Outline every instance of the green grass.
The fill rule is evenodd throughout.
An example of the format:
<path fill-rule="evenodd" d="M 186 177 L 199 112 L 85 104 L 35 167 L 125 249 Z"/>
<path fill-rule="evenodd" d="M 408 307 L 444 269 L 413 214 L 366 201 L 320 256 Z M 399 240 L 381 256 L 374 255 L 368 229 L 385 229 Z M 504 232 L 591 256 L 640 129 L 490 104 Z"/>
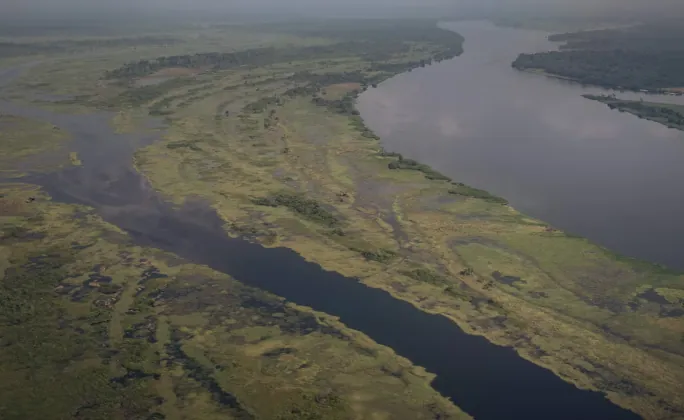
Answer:
<path fill-rule="evenodd" d="M 428 386 L 432 376 L 328 316 L 288 304 L 273 295 L 246 287 L 225 275 L 180 261 L 174 257 L 124 242 L 111 242 L 104 234 L 113 228 L 95 217 L 79 221 L 72 206 L 52 203 L 42 198 L 15 211 L 14 226 L 24 228 L 24 235 L 8 235 L 4 228 L 0 244 L 0 264 L 6 263 L 0 289 L 0 334 L 3 338 L 3 351 L 0 355 L 0 416 L 4 419 L 42 418 L 51 419 L 73 418 L 74 412 L 88 419 L 181 417 L 191 419 L 234 418 L 313 418 L 388 417 L 432 418 L 433 413 L 460 419 L 467 417 Z M 30 190 L 13 186 L 2 188 L 2 201 L 12 197 L 22 203 L 24 194 L 36 194 Z M 4 227 L 9 222 L 6 205 L 1 207 Z M 45 237 L 27 235 L 34 231 L 44 232 Z"/>
<path fill-rule="evenodd" d="M 678 360 L 682 337 L 682 317 L 660 315 L 672 313 L 681 288 L 681 276 L 618 258 L 583 239 L 573 238 L 516 212 L 501 199 L 474 188 L 448 182 L 426 166 L 380 150 L 379 141 L 355 112 L 351 95 L 327 96 L 327 82 L 382 79 L 432 61 L 443 45 L 419 40 L 399 27 L 378 26 L 392 33 L 366 45 L 350 48 L 350 34 L 325 40 L 302 38 L 301 27 L 290 27 L 285 37 L 298 46 L 343 44 L 322 54 L 269 65 L 208 72 L 195 76 L 197 85 L 180 83 L 139 95 L 133 86 L 100 80 L 104 72 L 143 58 L 233 50 L 233 41 L 209 28 L 201 42 L 188 39 L 167 49 L 142 47 L 136 52 L 98 51 L 89 60 L 48 61 L 31 72 L 10 92 L 87 93 L 91 103 L 110 103 L 118 113 L 112 123 L 120 133 L 143 129 L 148 113 L 165 115 L 168 127 L 160 141 L 137 152 L 135 166 L 164 197 L 179 205 L 189 196 L 204 198 L 226 222 L 228 232 L 270 246 L 292 248 L 308 260 L 388 292 L 425 310 L 447 316 L 466 330 L 508 347 L 583 388 L 608 391 L 612 401 L 652 417 L 665 417 L 671 407 L 684 408 L 678 392 L 684 372 Z M 325 315 L 283 304 L 279 299 L 242 286 L 223 275 L 130 245 L 99 222 L 94 232 L 73 217 L 72 208 L 53 204 L 40 221 L 27 218 L 46 202 L 26 203 L 28 196 L 42 196 L 30 188 L 1 203 L 8 213 L 2 220 L 7 246 L 0 248 L 0 268 L 12 267 L 28 249 L 67 247 L 71 241 L 92 246 L 76 254 L 67 268 L 72 292 L 86 295 L 73 309 L 81 317 L 94 311 L 92 304 L 118 296 L 98 331 L 118 353 L 108 359 L 117 377 L 142 375 L 129 383 L 164 397 L 164 402 L 148 409 L 171 418 L 231 418 L 246 410 L 265 418 L 286 418 L 298 410 L 327 418 L 430 418 L 462 415 L 428 386 L 431 376 Z M 104 263 L 112 282 L 81 291 L 95 264 Z M 245 42 L 243 50 L 278 45 L 279 41 L 265 34 Z M 650 288 L 668 299 L 655 304 L 637 296 Z M 166 276 L 142 281 L 151 264 Z M 76 104 L 52 104 L 53 109 L 72 111 Z M 232 396 L 239 402 L 238 408 L 221 403 Z M 499 280 L 520 277 L 513 287 Z M 79 365 L 98 362 L 96 358 L 79 361 Z M 132 253 L 132 264 L 120 252 Z M 390 170 L 389 162 L 403 162 Z M 437 400 L 437 415 L 430 407 Z"/>
<path fill-rule="evenodd" d="M 31 167 L 31 171 L 41 171 L 54 170 L 57 166 L 70 162 L 70 156 L 63 148 L 71 136 L 63 130 L 49 123 L 38 120 L 10 115 L 0 115 L 0 144 L 4 150 L 0 158 L 0 166 L 6 175 L 20 175 L 23 167 Z"/>
<path fill-rule="evenodd" d="M 395 259 L 397 256 L 396 252 L 386 249 L 367 250 L 356 248 L 351 249 L 361 254 L 365 259 L 369 261 L 373 261 L 381 263 L 388 263 Z"/>
<path fill-rule="evenodd" d="M 471 198 L 479 199 L 498 204 L 502 204 L 504 205 L 508 204 L 507 200 L 500 197 L 495 196 L 486 191 L 474 188 L 469 186 L 462 183 L 454 183 L 452 188 L 449 190 L 449 194 L 457 195 L 466 197 Z"/>
<path fill-rule="evenodd" d="M 684 130 L 684 106 L 671 104 L 637 101 L 621 100 L 611 96 L 597 95 L 584 95 L 585 98 L 602 102 L 612 109 L 616 109 L 621 112 L 626 112 L 631 113 L 641 118 L 657 122 L 671 128 Z"/>
<path fill-rule="evenodd" d="M 448 177 L 431 168 L 430 166 L 423 164 L 411 159 L 405 159 L 399 154 L 399 159 L 395 161 L 388 164 L 388 168 L 394 170 L 411 170 L 418 171 L 423 173 L 427 179 L 432 180 L 437 180 L 450 181 L 452 180 Z"/>
<path fill-rule="evenodd" d="M 401 275 L 402 274 L 415 280 L 421 282 L 440 286 L 449 284 L 449 280 L 442 275 L 432 270 L 425 268 L 418 268 L 413 270 L 408 271 L 401 271 Z"/>
<path fill-rule="evenodd" d="M 268 197 L 254 199 L 253 203 L 260 206 L 276 207 L 281 206 L 285 207 L 307 219 L 331 227 L 339 224 L 340 220 L 328 210 L 315 200 L 309 199 L 302 194 L 296 194 L 284 192 L 280 192 Z"/>

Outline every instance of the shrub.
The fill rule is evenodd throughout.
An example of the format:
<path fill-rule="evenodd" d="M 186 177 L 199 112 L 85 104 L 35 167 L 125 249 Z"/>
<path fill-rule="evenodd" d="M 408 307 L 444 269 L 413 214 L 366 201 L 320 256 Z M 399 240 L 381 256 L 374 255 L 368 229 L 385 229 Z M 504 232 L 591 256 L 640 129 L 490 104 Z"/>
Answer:
<path fill-rule="evenodd" d="M 409 271 L 402 271 L 401 274 L 418 281 L 425 283 L 436 285 L 443 285 L 448 283 L 448 279 L 440 274 L 428 269 L 424 268 L 420 268 Z"/>
<path fill-rule="evenodd" d="M 378 249 L 373 251 L 360 249 L 356 248 L 351 249 L 360 253 L 366 260 L 379 262 L 382 263 L 386 263 L 394 259 L 397 254 L 393 251 L 385 249 Z"/>
<path fill-rule="evenodd" d="M 453 188 L 448 192 L 451 194 L 463 196 L 478 199 L 480 199 L 491 202 L 504 205 L 508 204 L 508 201 L 500 197 L 495 196 L 486 191 L 474 188 L 466 185 L 462 183 L 455 183 Z"/>
<path fill-rule="evenodd" d="M 451 179 L 430 167 L 430 166 L 423 164 L 411 159 L 405 159 L 399 154 L 399 160 L 392 162 L 388 164 L 388 168 L 392 170 L 412 170 L 419 171 L 423 173 L 427 179 L 434 180 L 440 180 L 451 181 Z"/>
<path fill-rule="evenodd" d="M 329 226 L 335 226 L 340 222 L 334 215 L 315 200 L 307 199 L 303 194 L 297 194 L 281 192 L 269 197 L 258 198 L 251 200 L 254 204 L 262 206 L 276 207 L 283 206 L 297 213 L 310 220 Z"/>

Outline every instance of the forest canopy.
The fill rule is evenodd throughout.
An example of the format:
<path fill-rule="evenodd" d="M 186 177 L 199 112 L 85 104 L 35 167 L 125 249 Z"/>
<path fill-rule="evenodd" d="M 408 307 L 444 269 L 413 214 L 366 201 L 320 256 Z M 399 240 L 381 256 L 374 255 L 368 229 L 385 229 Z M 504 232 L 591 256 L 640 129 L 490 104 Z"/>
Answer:
<path fill-rule="evenodd" d="M 632 90 L 655 90 L 684 86 L 684 45 L 681 41 L 684 35 L 684 26 L 671 24 L 661 26 L 645 25 L 629 28 L 580 32 L 576 33 L 553 35 L 548 38 L 552 41 L 565 42 L 558 51 L 530 54 L 522 54 L 514 61 L 513 66 L 518 69 L 540 69 L 546 72 L 575 80 L 582 83 L 612 88 L 620 88 Z"/>
<path fill-rule="evenodd" d="M 229 52 L 211 52 L 187 55 L 171 56 L 133 62 L 107 73 L 106 77 L 110 79 L 132 78 L 146 76 L 164 68 L 175 67 L 222 70 L 244 66 L 262 66 L 298 60 L 324 59 L 343 56 L 356 57 L 373 62 L 389 60 L 399 55 L 408 53 L 419 44 L 432 47 L 432 58 L 437 61 L 452 58 L 461 54 L 463 39 L 459 34 L 436 27 L 433 21 L 411 21 L 404 25 L 398 27 L 396 22 L 381 20 L 371 20 L 367 22 L 343 21 L 331 23 L 272 24 L 267 29 L 272 32 L 293 34 L 307 37 L 320 36 L 332 40 L 333 44 L 285 48 L 260 48 Z M 430 64 L 420 61 L 416 66 Z M 401 63 L 401 69 L 406 67 Z"/>

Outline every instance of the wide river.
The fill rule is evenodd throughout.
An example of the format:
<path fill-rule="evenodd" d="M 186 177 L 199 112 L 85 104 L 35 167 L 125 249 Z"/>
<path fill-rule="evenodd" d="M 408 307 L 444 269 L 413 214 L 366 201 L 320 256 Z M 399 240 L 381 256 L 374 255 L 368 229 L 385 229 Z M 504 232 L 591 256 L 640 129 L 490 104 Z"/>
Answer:
<path fill-rule="evenodd" d="M 271 249 L 224 234 L 222 220 L 204 203 L 193 202 L 179 208 L 168 205 L 132 166 L 133 155 L 136 149 L 158 139 L 160 133 L 155 131 L 134 135 L 116 134 L 109 123 L 113 115 L 108 113 L 64 115 L 27 105 L 0 100 L 0 112 L 47 121 L 69 132 L 74 137 L 68 148 L 79 153 L 83 166 L 66 168 L 54 174 L 30 176 L 22 180 L 40 185 L 57 201 L 91 206 L 106 220 L 129 233 L 132 241 L 172 252 L 190 261 L 209 266 L 247 284 L 272 292 L 288 300 L 336 316 L 350 328 L 358 330 L 436 375 L 433 387 L 477 419 L 609 419 L 632 420 L 638 416 L 611 403 L 603 394 L 579 389 L 546 370 L 520 357 L 513 349 L 496 346 L 481 337 L 466 334 L 454 323 L 442 316 L 428 314 L 381 290 L 368 287 L 357 280 L 326 271 L 290 250 L 281 248 Z M 473 90 L 478 87 L 459 80 L 459 63 L 471 61 L 467 52 L 464 57 L 391 80 L 362 98 L 365 114 L 392 144 L 454 175 L 468 175 L 459 178 L 480 186 L 506 185 L 506 170 L 515 169 L 523 155 L 541 154 L 542 137 L 533 135 L 535 127 L 529 127 L 528 135 L 505 136 L 495 128 L 499 125 L 522 130 L 512 117 L 495 107 L 499 80 L 482 78 L 482 96 L 492 95 L 491 110 L 475 96 L 462 102 L 471 106 L 459 107 L 457 86 Z M 657 142 L 671 141 L 673 149 L 681 143 L 680 154 L 684 157 L 684 139 L 668 137 L 669 132 L 649 124 Z M 0 85 L 12 83 L 26 68 L 0 70 Z M 494 43 L 496 30 L 480 25 L 483 37 L 490 31 L 491 47 L 505 52 L 505 37 Z M 520 204 L 526 201 L 502 188 L 491 188 Z M 469 152 L 471 161 L 458 158 L 459 142 Z M 387 119 L 393 115 L 410 119 L 416 127 Z M 640 188 L 631 180 L 634 195 L 647 194 L 652 188 Z M 614 116 L 588 101 L 581 101 L 601 115 Z M 519 75 L 522 81 L 529 77 L 532 85 L 548 83 L 545 79 Z M 484 146 L 478 156 L 476 142 L 486 138 L 491 150 Z M 481 130 L 477 136 L 464 137 L 462 129 Z M 531 177 L 535 185 L 554 175 L 539 173 L 539 179 Z M 522 38 L 531 42 L 540 37 L 513 31 Z M 475 57 L 504 55 L 481 51 L 481 45 Z M 621 150 L 630 145 L 613 141 L 613 146 Z M 634 118 L 624 118 L 625 123 L 640 126 Z M 500 64 L 502 73 L 509 72 L 504 59 Z M 479 43 L 474 33 L 467 47 Z M 581 168 L 584 157 L 578 157 L 576 168 Z M 505 101 L 513 97 L 501 92 L 501 99 Z M 469 162 L 468 170 L 461 169 L 462 162 Z M 651 210 L 660 202 L 642 208 Z M 488 162 L 487 153 L 497 157 Z M 506 141 L 517 146 L 505 148 Z M 450 153 L 440 160 L 440 153 Z M 659 227 L 662 220 L 652 220 Z M 461 72 L 467 77 L 466 65 Z M 526 151 L 518 157 L 517 150 Z"/>
<path fill-rule="evenodd" d="M 548 41 L 544 32 L 497 27 L 487 22 L 459 22 L 442 25 L 465 36 L 465 53 L 457 58 L 397 76 L 360 95 L 358 106 L 367 123 L 382 139 L 385 148 L 430 165 L 454 179 L 505 197 L 517 209 L 571 233 L 583 236 L 616 252 L 684 270 L 684 133 L 634 116 L 611 110 L 604 104 L 582 98 L 583 93 L 607 93 L 603 89 L 583 87 L 575 83 L 515 70 L 510 66 L 518 54 L 554 50 L 558 46 Z M 620 97 L 684 103 L 684 98 L 618 93 Z"/>

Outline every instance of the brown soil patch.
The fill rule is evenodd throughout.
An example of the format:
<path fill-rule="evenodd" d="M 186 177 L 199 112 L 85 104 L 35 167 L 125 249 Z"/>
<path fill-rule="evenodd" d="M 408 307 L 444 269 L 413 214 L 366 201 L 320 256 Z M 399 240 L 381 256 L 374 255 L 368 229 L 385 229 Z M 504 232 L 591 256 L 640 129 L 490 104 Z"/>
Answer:
<path fill-rule="evenodd" d="M 684 93 L 684 87 L 679 87 L 675 88 L 671 88 L 665 89 L 670 92 L 680 93 Z"/>

